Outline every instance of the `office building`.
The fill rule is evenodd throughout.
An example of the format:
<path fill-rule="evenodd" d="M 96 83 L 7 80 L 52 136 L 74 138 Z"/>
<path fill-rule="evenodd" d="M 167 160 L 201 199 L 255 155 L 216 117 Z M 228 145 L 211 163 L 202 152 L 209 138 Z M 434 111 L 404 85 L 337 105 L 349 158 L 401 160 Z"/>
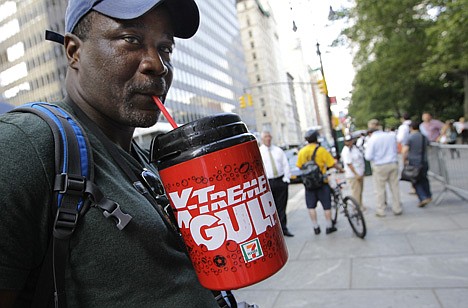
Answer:
<path fill-rule="evenodd" d="M 172 59 L 175 68 L 173 84 L 167 98 L 166 105 L 177 123 L 182 124 L 209 115 L 225 112 L 240 113 L 238 98 L 248 85 L 244 57 L 240 39 L 239 24 L 237 18 L 235 0 L 205 0 L 198 1 L 201 17 L 200 28 L 196 35 L 188 40 L 176 39 L 176 46 Z M 64 17 L 67 0 L 0 0 L 0 100 L 15 105 L 33 101 L 55 101 L 66 95 L 64 85 L 67 64 L 62 46 L 44 39 L 45 30 L 49 29 L 60 33 L 64 33 Z M 242 114 L 242 119 L 251 129 L 255 130 L 255 117 L 251 114 Z"/>
<path fill-rule="evenodd" d="M 271 132 L 274 139 L 275 144 L 282 146 L 297 144 L 301 141 L 301 135 L 295 96 L 294 95 L 294 77 L 284 69 L 279 46 L 279 39 L 277 31 L 275 18 L 267 1 L 253 0 L 237 0 L 238 17 L 240 22 L 242 40 L 246 61 L 250 86 L 246 91 L 252 98 L 252 106 L 246 106 L 246 109 L 255 114 L 258 131 L 266 130 Z"/>

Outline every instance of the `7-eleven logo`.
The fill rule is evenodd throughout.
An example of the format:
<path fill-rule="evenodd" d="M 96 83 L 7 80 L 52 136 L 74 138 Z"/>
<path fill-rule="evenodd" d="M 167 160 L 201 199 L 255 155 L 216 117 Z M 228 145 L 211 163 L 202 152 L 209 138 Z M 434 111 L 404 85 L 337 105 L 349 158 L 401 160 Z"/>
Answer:
<path fill-rule="evenodd" d="M 246 262 L 250 262 L 263 256 L 263 252 L 259 241 L 257 237 L 254 239 L 240 245 L 243 255 L 244 259 Z"/>

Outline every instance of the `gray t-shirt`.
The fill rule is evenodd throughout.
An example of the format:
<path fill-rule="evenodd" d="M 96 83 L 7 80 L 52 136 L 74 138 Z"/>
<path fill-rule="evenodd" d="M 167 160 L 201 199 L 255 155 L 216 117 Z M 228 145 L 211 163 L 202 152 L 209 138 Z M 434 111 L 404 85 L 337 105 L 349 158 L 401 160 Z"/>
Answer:
<path fill-rule="evenodd" d="M 66 293 L 69 307 L 218 307 L 210 291 L 203 288 L 199 283 L 189 259 L 178 243 L 175 234 L 163 223 L 162 219 L 146 198 L 137 192 L 124 173 L 114 162 L 106 149 L 98 138 L 85 127 L 93 150 L 95 166 L 95 181 L 106 197 L 120 204 L 122 210 L 133 217 L 129 224 L 120 232 L 113 221 L 104 217 L 101 210 L 92 207 L 82 218 L 71 240 L 68 266 L 66 272 Z M 53 138 L 48 125 L 37 116 L 30 114 L 5 114 L 0 117 L 0 156 L 2 160 L 0 167 L 0 289 L 20 290 L 19 307 L 27 307 L 34 290 L 38 273 L 49 243 L 53 219 L 51 213 L 52 198 L 51 193 L 55 175 Z M 141 171 L 145 167 L 149 169 L 153 167 L 132 157 L 129 153 L 119 149 L 121 155 L 134 170 Z M 70 111 L 70 106 L 59 104 Z"/>
<path fill-rule="evenodd" d="M 423 135 L 418 131 L 411 133 L 407 139 L 405 144 L 409 146 L 408 161 L 410 165 L 418 166 L 422 164 L 422 157 L 423 145 L 424 147 L 424 162 L 427 162 L 427 148 L 428 140 L 425 136 L 423 142 Z"/>

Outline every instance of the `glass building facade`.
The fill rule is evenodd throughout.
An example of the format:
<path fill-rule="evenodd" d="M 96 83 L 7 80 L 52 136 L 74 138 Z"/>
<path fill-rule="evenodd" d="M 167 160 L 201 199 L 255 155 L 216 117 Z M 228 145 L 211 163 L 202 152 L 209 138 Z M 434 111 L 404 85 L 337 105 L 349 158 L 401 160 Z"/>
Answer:
<path fill-rule="evenodd" d="M 225 112 L 240 113 L 238 98 L 248 85 L 245 62 L 240 37 L 239 24 L 237 18 L 235 0 L 204 0 L 197 2 L 200 10 L 201 18 L 200 28 L 196 35 L 188 40 L 177 40 L 173 58 L 173 62 L 175 69 L 173 85 L 168 96 L 167 105 L 177 123 L 186 123 L 207 115 Z M 242 114 L 242 119 L 250 128 L 254 128 L 254 114 Z"/>
<path fill-rule="evenodd" d="M 186 40 L 176 39 L 176 47 L 173 54 L 174 80 L 166 101 L 166 105 L 177 123 L 186 123 L 205 116 L 225 112 L 240 113 L 238 98 L 248 86 L 248 82 L 237 17 L 235 0 L 201 0 L 197 1 L 200 10 L 201 20 L 199 31 L 193 38 Z M 67 0 L 0 0 L 0 100 L 14 105 L 18 105 L 32 101 L 55 101 L 66 95 L 64 88 L 66 62 L 63 46 L 44 40 L 45 29 L 49 29 L 60 33 L 64 33 L 64 16 Z M 249 113 L 240 115 L 249 128 L 255 128 L 255 116 Z"/>
<path fill-rule="evenodd" d="M 45 29 L 63 32 L 64 26 L 64 14 L 67 1 L 41 0 L 0 0 L 0 100 L 14 105 L 18 105 L 32 101 L 51 101 L 59 99 L 65 95 L 63 83 L 66 70 L 66 61 L 63 47 L 45 40 Z"/>

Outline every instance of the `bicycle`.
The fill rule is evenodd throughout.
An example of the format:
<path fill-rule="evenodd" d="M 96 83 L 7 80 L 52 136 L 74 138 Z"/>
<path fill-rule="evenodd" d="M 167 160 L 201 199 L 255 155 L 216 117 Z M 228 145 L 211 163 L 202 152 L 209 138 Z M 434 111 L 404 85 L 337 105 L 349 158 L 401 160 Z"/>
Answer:
<path fill-rule="evenodd" d="M 336 183 L 335 187 L 331 187 L 332 201 L 332 205 L 331 209 L 332 219 L 333 226 L 337 225 L 338 213 L 341 207 L 342 211 L 348 220 L 355 235 L 360 238 L 364 238 L 367 232 L 365 220 L 361 210 L 358 202 L 353 197 L 349 196 L 343 196 L 342 187 L 347 183 L 343 180 L 335 179 Z"/>

